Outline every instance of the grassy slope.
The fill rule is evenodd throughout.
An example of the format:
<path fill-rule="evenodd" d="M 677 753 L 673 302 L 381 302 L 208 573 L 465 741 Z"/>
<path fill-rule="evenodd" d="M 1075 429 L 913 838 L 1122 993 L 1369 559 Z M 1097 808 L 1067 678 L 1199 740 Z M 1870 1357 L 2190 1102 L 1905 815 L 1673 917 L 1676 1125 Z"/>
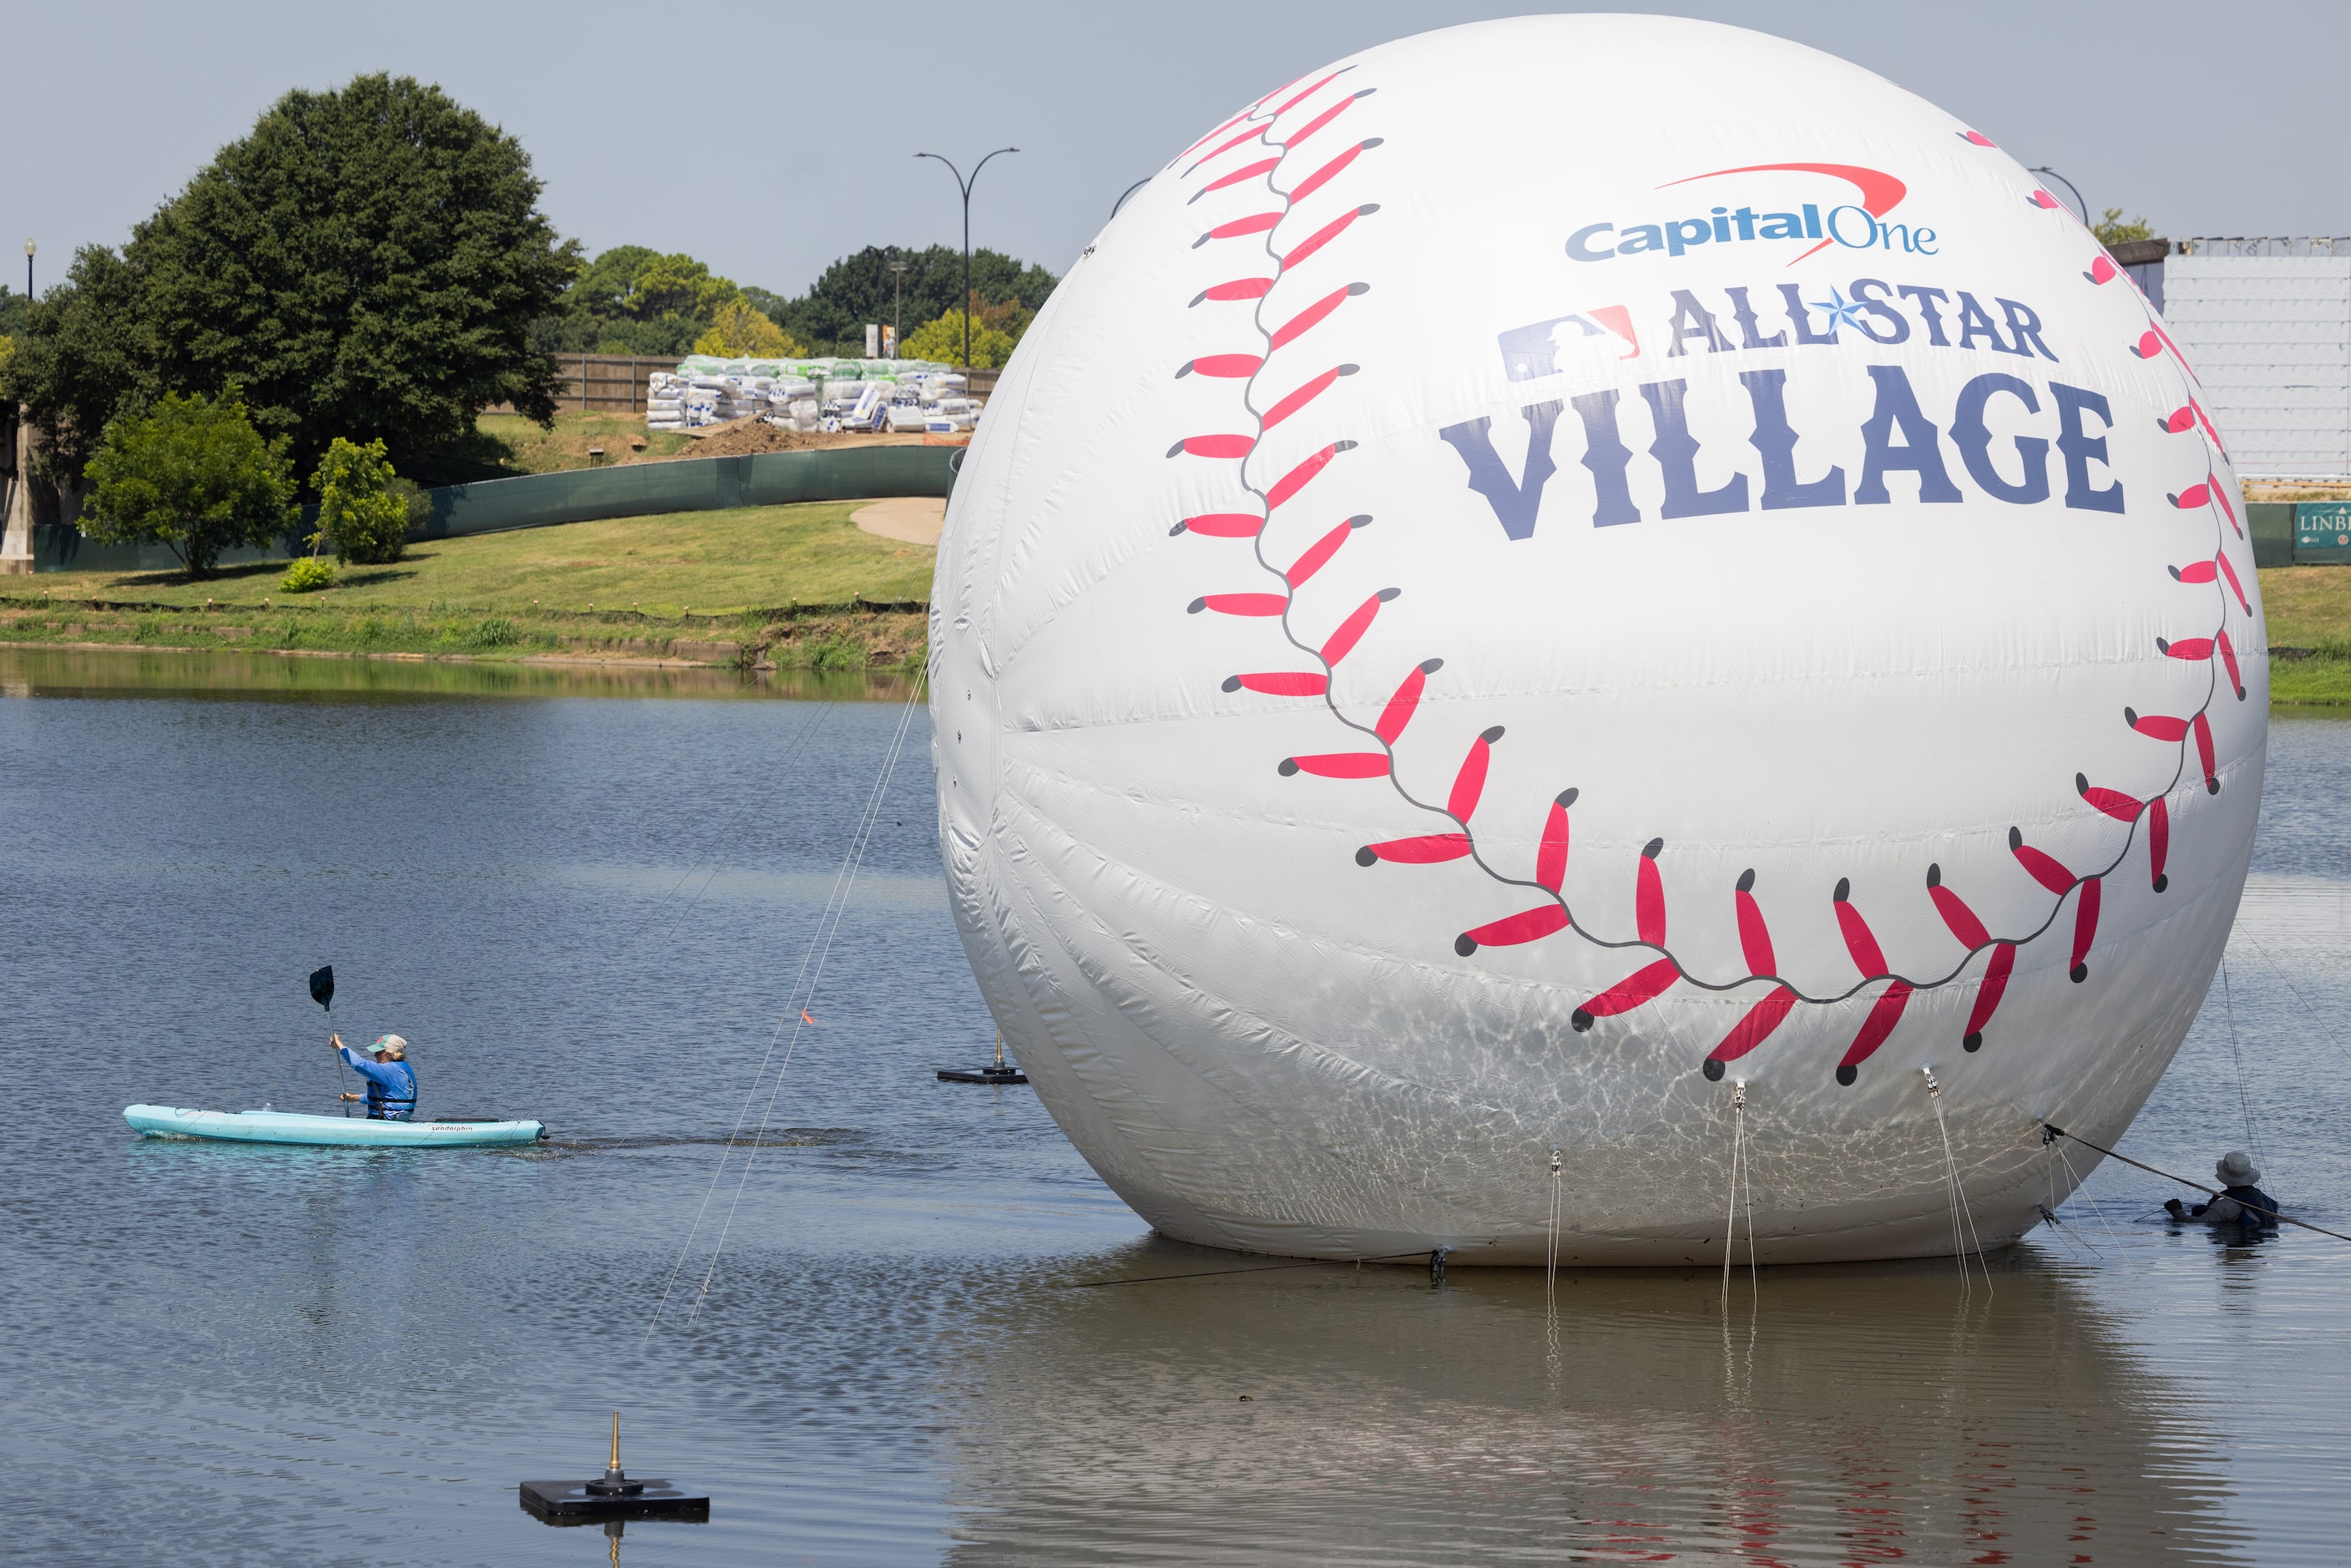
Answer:
<path fill-rule="evenodd" d="M 602 447 L 606 463 L 651 460 L 684 455 L 695 443 L 682 433 L 647 431 L 644 414 L 573 409 L 559 411 L 553 430 L 543 430 L 519 414 L 483 414 L 476 423 L 480 433 L 507 449 L 503 465 L 517 473 L 545 473 L 590 467 L 590 448 Z M 632 441 L 646 443 L 643 452 L 632 451 Z"/>
<path fill-rule="evenodd" d="M 2351 569 L 2331 565 L 2264 569 L 2260 573 L 2262 599 L 2270 646 L 2313 650 L 2313 656 L 2298 658 L 2277 657 L 2271 662 L 2272 706 L 2351 706 Z"/>
<path fill-rule="evenodd" d="M 781 662 L 803 662 L 813 645 L 853 664 L 852 643 L 890 660 L 918 648 L 923 630 L 916 617 L 841 613 L 769 628 L 761 612 L 799 605 L 927 600 L 935 551 L 863 533 L 849 519 L 861 503 L 838 502 L 664 515 L 492 534 L 414 546 L 401 563 L 347 569 L 340 587 L 298 597 L 281 592 L 278 568 L 237 568 L 204 582 L 174 574 L 58 573 L 0 583 L 0 641 L 83 641 L 211 646 L 224 633 L 241 646 L 297 646 L 386 652 L 542 651 L 564 647 L 635 653 L 674 651 L 672 643 L 758 643 Z M 193 615 L 144 608 L 120 612 L 88 610 L 91 599 L 187 610 Z M 720 657 L 705 645 L 684 657 Z"/>
<path fill-rule="evenodd" d="M 224 625 L 235 645 L 413 651 L 540 652 L 561 648 L 658 653 L 691 644 L 684 656 L 712 658 L 714 643 L 757 645 L 782 663 L 862 662 L 861 648 L 887 662 L 917 651 L 923 632 L 912 617 L 872 614 L 814 616 L 778 630 L 753 612 L 801 605 L 928 599 L 935 551 L 864 534 L 848 519 L 860 503 L 819 503 L 575 524 L 424 544 L 394 566 L 350 569 L 339 588 L 294 599 L 279 591 L 277 569 L 242 568 L 204 583 L 168 574 L 60 573 L 0 582 L 0 642 L 78 641 L 214 645 Z M 2270 644 L 2314 650 L 2314 657 L 2272 661 L 2273 702 L 2279 706 L 2351 706 L 2351 568 L 2300 566 L 2260 572 Z M 212 612 L 201 617 L 144 612 L 42 611 L 43 601 L 120 601 Z"/>
<path fill-rule="evenodd" d="M 721 613 L 791 604 L 928 599 L 934 550 L 866 534 L 849 519 L 862 502 L 829 502 L 671 514 L 516 530 L 417 545 L 397 564 L 344 568 L 342 586 L 306 597 L 314 607 L 342 609 L 444 606 L 502 611 L 635 609 L 654 616 Z M 109 598 L 182 605 L 257 602 L 265 596 L 283 600 L 276 585 L 283 568 L 235 569 L 209 581 L 192 581 L 178 574 L 54 573 L 33 579 L 35 586 L 62 598 Z"/>

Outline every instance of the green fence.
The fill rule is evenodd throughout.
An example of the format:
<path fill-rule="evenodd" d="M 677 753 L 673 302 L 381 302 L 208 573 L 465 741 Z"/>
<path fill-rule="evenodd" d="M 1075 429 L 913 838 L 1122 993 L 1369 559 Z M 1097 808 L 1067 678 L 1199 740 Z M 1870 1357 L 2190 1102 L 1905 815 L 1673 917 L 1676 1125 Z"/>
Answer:
<path fill-rule="evenodd" d="M 638 464 L 481 482 L 424 491 L 430 509 L 409 535 L 415 542 L 568 523 L 737 507 L 949 494 L 965 448 L 896 445 L 831 449 Z M 35 528 L 36 570 L 156 571 L 176 570 L 181 562 L 167 547 L 99 544 L 68 526 Z M 308 512 L 298 531 L 271 548 L 242 548 L 223 553 L 224 566 L 285 558 L 308 549 L 314 518 Z"/>
<path fill-rule="evenodd" d="M 2294 563 L 2295 507 L 2293 503 L 2251 503 L 2246 506 L 2248 529 L 2256 568 L 2283 567 Z"/>
<path fill-rule="evenodd" d="M 432 513 L 411 535 L 421 540 L 589 520 L 750 506 L 948 494 L 964 449 L 903 445 L 783 453 L 643 464 L 493 480 L 429 491 Z"/>

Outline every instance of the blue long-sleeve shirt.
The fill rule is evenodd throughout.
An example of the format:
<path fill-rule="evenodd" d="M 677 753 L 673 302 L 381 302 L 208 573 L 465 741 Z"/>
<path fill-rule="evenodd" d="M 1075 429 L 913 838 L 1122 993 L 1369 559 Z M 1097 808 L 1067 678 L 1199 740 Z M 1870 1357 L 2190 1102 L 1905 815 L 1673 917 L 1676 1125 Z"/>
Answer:
<path fill-rule="evenodd" d="M 342 1046 L 339 1054 L 367 1082 L 367 1116 L 375 1119 L 410 1120 L 417 1102 L 417 1082 L 413 1068 L 402 1060 L 379 1063 L 349 1046 Z"/>

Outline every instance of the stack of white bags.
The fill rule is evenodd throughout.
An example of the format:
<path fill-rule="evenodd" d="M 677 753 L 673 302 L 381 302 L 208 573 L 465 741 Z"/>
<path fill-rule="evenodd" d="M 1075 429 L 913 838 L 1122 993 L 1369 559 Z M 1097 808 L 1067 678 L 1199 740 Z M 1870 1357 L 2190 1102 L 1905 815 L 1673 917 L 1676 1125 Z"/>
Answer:
<path fill-rule="evenodd" d="M 648 381 L 647 425 L 653 431 L 685 431 L 744 418 L 759 418 L 780 427 L 813 433 L 825 423 L 827 405 L 855 398 L 875 383 L 884 402 L 934 402 L 943 392 L 961 392 L 963 379 L 944 366 L 920 361 L 808 360 L 723 360 L 696 355 L 681 361 L 676 372 L 654 372 Z"/>
<path fill-rule="evenodd" d="M 689 430 L 745 418 L 757 418 L 807 430 L 817 428 L 817 383 L 804 379 L 755 374 L 676 374 L 657 371 L 648 381 L 647 422 L 649 430 Z"/>

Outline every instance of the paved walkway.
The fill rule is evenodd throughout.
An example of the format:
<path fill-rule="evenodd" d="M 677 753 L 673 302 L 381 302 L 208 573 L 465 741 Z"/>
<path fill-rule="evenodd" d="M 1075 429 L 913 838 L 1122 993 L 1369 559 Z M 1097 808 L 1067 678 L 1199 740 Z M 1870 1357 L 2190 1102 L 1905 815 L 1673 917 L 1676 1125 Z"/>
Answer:
<path fill-rule="evenodd" d="M 883 538 L 935 548 L 941 533 L 946 502 L 945 497 L 890 497 L 864 505 L 852 514 L 852 520 L 862 530 Z"/>

